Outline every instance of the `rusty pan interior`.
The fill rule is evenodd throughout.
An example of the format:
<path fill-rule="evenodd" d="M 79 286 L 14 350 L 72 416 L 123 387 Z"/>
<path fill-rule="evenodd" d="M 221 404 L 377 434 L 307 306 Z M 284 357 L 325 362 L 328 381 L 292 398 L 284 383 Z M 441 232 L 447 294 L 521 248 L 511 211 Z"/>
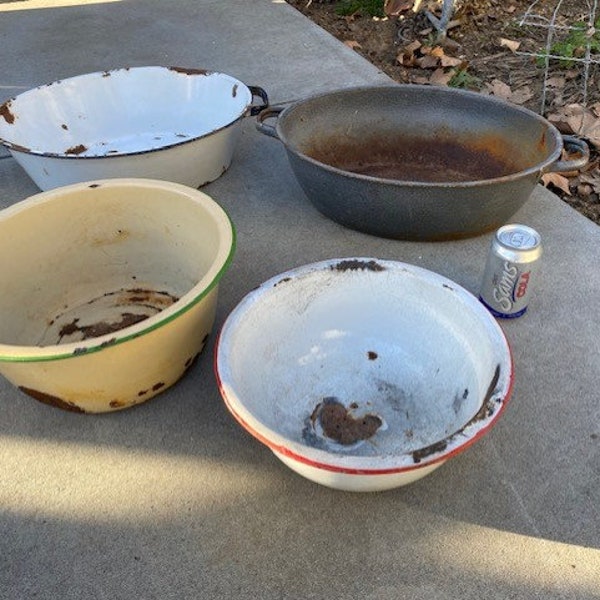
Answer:
<path fill-rule="evenodd" d="M 462 185 L 467 182 L 485 181 L 536 172 L 558 159 L 562 148 L 562 140 L 557 130 L 544 119 L 532 112 L 480 94 L 415 85 L 405 86 L 360 88 L 312 97 L 286 110 L 279 119 L 278 134 L 289 150 L 322 164 L 343 171 L 376 178 L 416 183 L 437 183 Z"/>

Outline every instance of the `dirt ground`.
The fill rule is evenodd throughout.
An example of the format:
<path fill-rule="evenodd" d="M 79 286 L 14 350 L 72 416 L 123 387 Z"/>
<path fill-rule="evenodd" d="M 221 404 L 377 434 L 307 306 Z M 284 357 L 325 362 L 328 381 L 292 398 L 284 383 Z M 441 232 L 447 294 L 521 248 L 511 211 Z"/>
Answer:
<path fill-rule="evenodd" d="M 291 5 L 374 64 L 397 82 L 453 86 L 495 95 L 543 115 L 565 133 L 585 138 L 591 150 L 590 164 L 580 172 L 546 177 L 544 183 L 566 202 L 600 225 L 600 68 L 600 17 L 598 32 L 590 25 L 594 20 L 589 0 L 575 0 L 565 3 L 554 0 L 456 0 L 448 28 L 441 32 L 434 26 L 435 17 L 441 17 L 441 2 L 412 0 L 386 0 L 386 13 L 376 16 L 347 10 L 352 0 L 287 0 Z"/>

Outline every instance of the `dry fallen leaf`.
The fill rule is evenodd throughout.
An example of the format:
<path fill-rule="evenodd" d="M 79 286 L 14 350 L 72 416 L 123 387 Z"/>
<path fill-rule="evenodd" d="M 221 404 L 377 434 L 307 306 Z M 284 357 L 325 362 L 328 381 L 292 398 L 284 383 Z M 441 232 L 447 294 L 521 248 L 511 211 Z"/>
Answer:
<path fill-rule="evenodd" d="M 515 104 L 523 104 L 532 98 L 533 98 L 534 94 L 528 86 L 524 86 L 512 92 L 509 98 L 509 101 Z"/>
<path fill-rule="evenodd" d="M 578 197 L 579 196 L 589 196 L 594 192 L 593 187 L 589 184 L 585 184 L 581 183 L 583 184 L 578 184 L 576 188 Z"/>
<path fill-rule="evenodd" d="M 403 48 L 397 55 L 396 60 L 399 64 L 409 67 L 418 67 L 422 69 L 435 69 L 439 67 L 456 67 L 462 65 L 464 60 L 446 55 L 444 48 L 440 45 L 436 46 L 424 46 L 417 39 Z"/>
<path fill-rule="evenodd" d="M 420 84 L 427 84 L 431 83 L 429 78 L 428 78 L 424 76 L 416 76 L 411 79 L 411 83 Z"/>
<path fill-rule="evenodd" d="M 429 55 L 425 55 L 415 61 L 416 65 L 423 69 L 431 69 L 436 68 L 439 64 L 439 59 L 435 56 Z"/>
<path fill-rule="evenodd" d="M 429 80 L 430 85 L 447 86 L 449 82 L 455 74 L 455 69 L 446 72 L 443 68 L 437 68 L 432 74 Z"/>
<path fill-rule="evenodd" d="M 412 9 L 414 4 L 414 0 L 385 0 L 384 7 L 384 13 L 389 17 L 398 16 L 402 13 Z"/>
<path fill-rule="evenodd" d="M 353 49 L 361 48 L 362 47 L 360 43 L 356 41 L 352 40 L 348 40 L 344 41 L 344 44 L 350 48 Z"/>
<path fill-rule="evenodd" d="M 583 172 L 579 174 L 579 179 L 582 185 L 589 185 L 593 190 L 596 194 L 600 194 L 600 173 L 597 168 L 591 171 Z"/>
<path fill-rule="evenodd" d="M 578 104 L 570 104 L 559 108 L 553 113 L 548 115 L 548 120 L 556 126 L 563 133 L 579 135 L 585 139 L 596 148 L 600 150 L 600 118 L 590 109 Z"/>
<path fill-rule="evenodd" d="M 431 48 L 429 52 L 430 55 L 433 56 L 440 58 L 444 57 L 445 54 L 443 48 L 440 46 L 436 46 L 432 48 Z"/>
<path fill-rule="evenodd" d="M 524 86 L 513 91 L 510 86 L 495 78 L 492 82 L 486 84 L 485 89 L 487 93 L 498 97 L 514 104 L 523 104 L 532 98 L 534 95 L 529 86 Z"/>
<path fill-rule="evenodd" d="M 415 40 L 407 45 L 400 51 L 396 57 L 397 63 L 404 66 L 411 67 L 415 65 L 416 57 L 415 52 L 421 47 L 421 43 L 417 40 Z"/>
<path fill-rule="evenodd" d="M 589 108 L 596 116 L 600 116 L 600 103 L 597 103 L 590 105 Z"/>
<path fill-rule="evenodd" d="M 506 47 L 513 52 L 516 52 L 520 46 L 520 42 L 504 38 L 500 38 L 500 46 L 502 47 Z"/>
<path fill-rule="evenodd" d="M 455 67 L 460 65 L 463 64 L 463 60 L 461 59 L 445 55 L 440 58 L 440 65 L 443 67 Z"/>
<path fill-rule="evenodd" d="M 566 81 L 565 77 L 557 76 L 552 76 L 554 77 L 549 77 L 546 81 L 546 86 L 550 88 L 553 88 L 560 89 L 564 88 Z"/>
<path fill-rule="evenodd" d="M 413 53 L 422 46 L 421 42 L 417 40 L 415 40 L 406 46 L 405 46 L 404 50 L 407 52 Z"/>
<path fill-rule="evenodd" d="M 512 93 L 511 87 L 501 81 L 495 78 L 492 82 L 486 84 L 486 90 L 491 94 L 505 100 L 509 99 Z"/>
<path fill-rule="evenodd" d="M 547 173 L 542 175 L 541 180 L 547 188 L 551 184 L 562 191 L 568 195 L 572 195 L 569 188 L 569 180 L 561 174 L 557 173 Z"/>

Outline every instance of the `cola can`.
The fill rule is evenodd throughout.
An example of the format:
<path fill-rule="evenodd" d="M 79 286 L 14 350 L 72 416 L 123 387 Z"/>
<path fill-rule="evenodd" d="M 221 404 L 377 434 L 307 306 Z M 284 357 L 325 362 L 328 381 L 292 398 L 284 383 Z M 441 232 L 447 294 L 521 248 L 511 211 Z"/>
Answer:
<path fill-rule="evenodd" d="M 542 252 L 541 238 L 538 232 L 528 226 L 517 224 L 510 224 L 502 227 L 496 232 L 491 244 L 486 264 L 479 296 L 480 300 L 494 316 L 502 318 L 513 318 L 521 316 L 526 312 L 532 292 L 532 282 L 534 281 Z"/>

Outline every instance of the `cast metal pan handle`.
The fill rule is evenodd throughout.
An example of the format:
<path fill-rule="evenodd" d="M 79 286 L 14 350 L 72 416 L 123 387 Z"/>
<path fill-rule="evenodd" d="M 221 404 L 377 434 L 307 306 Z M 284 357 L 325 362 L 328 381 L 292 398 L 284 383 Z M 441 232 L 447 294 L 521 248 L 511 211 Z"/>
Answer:
<path fill-rule="evenodd" d="M 253 102 L 255 97 L 259 98 L 262 102 L 262 104 L 255 105 L 251 105 L 249 113 L 252 117 L 256 115 L 269 106 L 269 101 L 267 92 L 262 88 L 258 86 L 248 86 L 248 89 L 251 91 Z"/>
<path fill-rule="evenodd" d="M 261 111 L 257 116 L 256 126 L 257 130 L 266 135 L 279 139 L 275 126 L 267 124 L 264 121 L 271 118 L 277 118 L 284 109 L 286 107 L 280 106 L 273 106 Z"/>
<path fill-rule="evenodd" d="M 582 168 L 588 164 L 590 155 L 589 147 L 585 141 L 570 135 L 562 135 L 564 147 L 571 153 L 578 154 L 577 158 L 570 160 L 559 160 L 546 167 L 545 172 L 565 172 L 574 171 Z"/>

